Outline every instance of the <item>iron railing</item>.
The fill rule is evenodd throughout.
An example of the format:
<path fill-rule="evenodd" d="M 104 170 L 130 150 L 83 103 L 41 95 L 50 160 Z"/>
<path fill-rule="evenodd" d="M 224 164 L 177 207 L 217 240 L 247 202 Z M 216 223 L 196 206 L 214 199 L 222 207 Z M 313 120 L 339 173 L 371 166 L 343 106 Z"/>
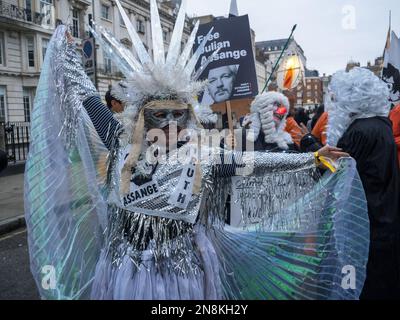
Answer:
<path fill-rule="evenodd" d="M 111 65 L 101 64 L 97 64 L 97 70 L 100 74 L 114 77 L 119 78 L 124 78 L 124 76 L 120 69 L 116 67 L 112 64 Z"/>
<path fill-rule="evenodd" d="M 30 22 L 41 26 L 46 25 L 51 25 L 53 17 L 51 17 L 51 9 L 48 13 L 43 12 L 39 13 L 40 12 L 35 12 L 19 6 L 11 4 L 2 0 L 0 0 L 0 16 L 1 16 L 26 22 Z"/>
<path fill-rule="evenodd" d="M 30 132 L 30 122 L 6 122 L 4 123 L 0 123 L 0 130 L 3 130 L 3 134 L 4 140 L 3 145 L 5 146 L 5 150 L 8 156 L 8 161 L 14 163 L 24 161 L 27 159 L 28 154 L 29 150 Z"/>

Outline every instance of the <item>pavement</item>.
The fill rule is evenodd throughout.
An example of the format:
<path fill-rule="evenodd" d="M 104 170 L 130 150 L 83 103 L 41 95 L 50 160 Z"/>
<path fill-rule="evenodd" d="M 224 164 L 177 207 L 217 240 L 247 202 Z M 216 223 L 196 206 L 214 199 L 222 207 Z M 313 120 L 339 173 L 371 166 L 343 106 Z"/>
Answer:
<path fill-rule="evenodd" d="M 0 236 L 8 233 L 25 226 L 24 213 L 24 201 L 23 197 L 24 183 L 24 164 L 18 164 L 16 165 L 11 165 L 0 174 Z"/>
<path fill-rule="evenodd" d="M 34 280 L 30 271 L 26 229 L 19 229 L 0 237 L 0 300 L 36 300 L 40 299 Z"/>
<path fill-rule="evenodd" d="M 35 300 L 40 299 L 38 292 L 29 267 L 29 257 L 27 241 L 27 236 L 25 227 L 23 189 L 24 183 L 24 164 L 11 165 L 0 173 L 0 300 Z"/>

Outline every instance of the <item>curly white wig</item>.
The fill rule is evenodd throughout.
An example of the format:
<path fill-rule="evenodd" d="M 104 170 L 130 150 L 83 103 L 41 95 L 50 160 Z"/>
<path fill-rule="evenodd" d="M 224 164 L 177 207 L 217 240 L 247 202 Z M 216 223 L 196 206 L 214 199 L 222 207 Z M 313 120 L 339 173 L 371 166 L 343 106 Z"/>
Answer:
<path fill-rule="evenodd" d="M 388 85 L 367 69 L 356 67 L 349 72 L 341 71 L 334 74 L 329 88 L 329 94 L 326 98 L 326 105 L 329 116 L 327 136 L 329 145 L 336 146 L 338 142 L 353 121 L 363 118 L 367 118 L 379 116 L 387 117 L 390 111 L 390 104 L 389 99 L 390 91 Z"/>
<path fill-rule="evenodd" d="M 263 130 L 265 137 L 265 143 L 275 143 L 281 148 L 287 150 L 289 144 L 293 143 L 291 136 L 286 132 L 284 131 L 286 124 L 287 112 L 284 118 L 277 129 L 273 117 L 273 113 L 275 110 L 275 102 L 283 105 L 289 110 L 290 106 L 288 98 L 282 94 L 277 92 L 267 92 L 257 96 L 251 105 L 251 109 L 252 114 L 258 113 L 261 121 L 261 129 Z M 256 128 L 253 129 L 256 131 Z"/>

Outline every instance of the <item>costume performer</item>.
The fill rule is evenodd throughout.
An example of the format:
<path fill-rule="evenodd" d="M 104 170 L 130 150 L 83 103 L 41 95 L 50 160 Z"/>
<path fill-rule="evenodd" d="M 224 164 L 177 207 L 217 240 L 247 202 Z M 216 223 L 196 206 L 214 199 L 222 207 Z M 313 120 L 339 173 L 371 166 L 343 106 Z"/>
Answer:
<path fill-rule="evenodd" d="M 199 161 L 192 155 L 187 163 L 172 161 L 196 146 L 206 147 L 198 143 L 200 125 L 196 115 L 195 97 L 204 85 L 195 81 L 206 65 L 193 74 L 198 58 L 207 41 L 207 36 L 192 57 L 191 52 L 198 26 L 193 31 L 185 48 L 181 51 L 181 38 L 185 21 L 185 0 L 178 15 L 169 50 L 165 57 L 161 25 L 155 0 L 150 1 L 154 58 L 150 57 L 120 3 L 116 0 L 138 57 L 134 56 L 109 33 L 98 26 L 92 32 L 104 49 L 125 74 L 127 89 L 116 97 L 127 105 L 118 122 L 101 102 L 93 85 L 84 73 L 75 49 L 66 39 L 64 26 L 58 27 L 48 49 L 37 93 L 32 124 L 32 142 L 26 170 L 25 194 L 31 268 L 42 297 L 48 299 L 350 299 L 357 299 L 363 286 L 368 252 L 369 226 L 364 193 L 352 158 L 340 160 L 337 172 L 318 179 L 316 159 L 322 159 L 312 154 L 294 154 L 222 151 L 218 146 L 210 148 L 207 159 Z M 244 227 L 237 230 L 225 224 L 224 205 L 232 174 L 246 174 L 262 182 L 261 188 L 251 184 L 242 187 Z M 153 149 L 151 130 L 168 128 L 174 122 L 180 136 L 186 129 L 185 138 L 175 147 Z M 259 221 L 249 221 L 247 209 L 258 195 L 263 201 L 255 208 Z M 52 270 L 55 282 L 50 281 L 46 270 Z M 155 163 L 146 156 L 157 155 Z"/>
<path fill-rule="evenodd" d="M 250 108 L 251 114 L 243 120 L 243 127 L 249 126 L 252 130 L 247 133 L 247 140 L 254 142 L 254 151 L 262 151 L 267 150 L 271 152 L 281 152 L 298 151 L 297 147 L 294 143 L 290 134 L 285 131 L 286 121 L 290 107 L 288 98 L 280 93 L 272 91 L 258 95 L 252 103 Z"/>
<path fill-rule="evenodd" d="M 330 86 L 330 101 L 328 105 L 328 112 L 329 116 L 327 137 L 329 145 L 337 145 L 351 155 L 357 162 L 357 166 L 366 194 L 371 227 L 371 240 L 370 253 L 367 271 L 367 277 L 362 297 L 366 299 L 389 299 L 400 298 L 400 175 L 397 160 L 397 150 L 392 129 L 392 124 L 388 117 L 390 112 L 389 91 L 388 86 L 370 71 L 360 68 L 356 68 L 348 72 L 337 72 L 333 77 Z"/>

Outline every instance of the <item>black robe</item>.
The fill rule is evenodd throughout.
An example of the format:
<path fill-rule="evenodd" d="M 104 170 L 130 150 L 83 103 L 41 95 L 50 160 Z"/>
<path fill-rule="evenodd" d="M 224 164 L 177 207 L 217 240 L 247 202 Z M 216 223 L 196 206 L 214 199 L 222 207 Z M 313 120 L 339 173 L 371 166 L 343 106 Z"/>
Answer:
<path fill-rule="evenodd" d="M 294 143 L 288 144 L 288 149 L 283 149 L 279 147 L 277 143 L 266 143 L 265 140 L 265 135 L 261 129 L 258 137 L 253 146 L 255 152 L 256 151 L 265 151 L 277 153 L 297 153 L 300 151 Z M 244 146 L 243 151 L 244 151 L 248 150 L 245 148 L 249 146 L 249 142 L 246 137 L 247 132 L 243 129 L 242 142 L 242 146 Z M 254 150 L 249 150 L 252 151 Z"/>
<path fill-rule="evenodd" d="M 368 208 L 371 227 L 371 238 L 370 251 L 367 272 L 367 277 L 361 299 L 389 299 L 400 298 L 400 175 L 397 160 L 397 150 L 393 135 L 392 125 L 389 119 L 384 117 L 375 117 L 356 120 L 348 129 L 338 143 L 338 147 L 349 153 L 357 162 L 357 168 L 363 184 L 368 204 Z"/>

